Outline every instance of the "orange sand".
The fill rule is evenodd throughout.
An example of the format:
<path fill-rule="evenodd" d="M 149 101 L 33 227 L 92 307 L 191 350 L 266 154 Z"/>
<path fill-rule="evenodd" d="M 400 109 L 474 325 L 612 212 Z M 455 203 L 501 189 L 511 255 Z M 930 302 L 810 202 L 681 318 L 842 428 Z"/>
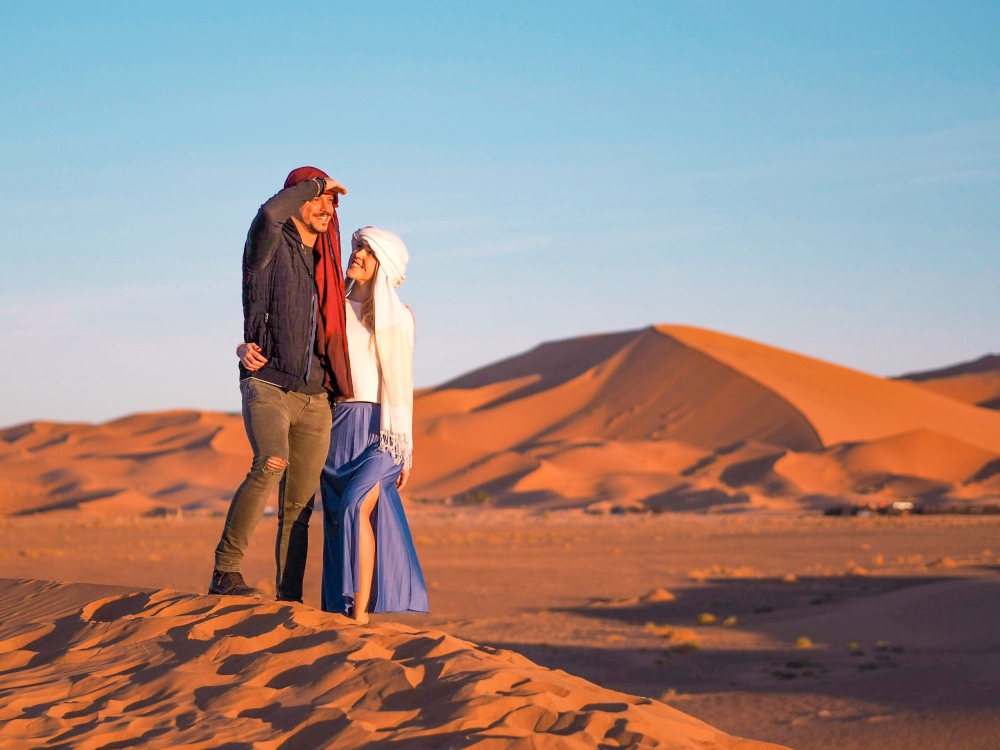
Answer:
<path fill-rule="evenodd" d="M 926 503 L 1000 502 L 1000 413 L 934 393 L 921 383 L 880 378 L 725 334 L 681 326 L 663 326 L 549 343 L 418 394 L 415 403 L 415 466 L 408 493 L 411 500 L 548 507 L 589 507 L 593 510 L 813 509 L 844 502 L 883 502 L 903 499 Z M 135 415 L 101 425 L 31 423 L 0 430 L 0 513 L 13 514 L 76 508 L 101 515 L 224 512 L 250 461 L 240 416 L 193 412 Z M 955 378 L 985 375 L 961 372 Z"/>
<path fill-rule="evenodd" d="M 348 619 L 299 605 L 254 603 L 159 590 L 131 590 L 100 586 L 0 579 L 0 719 L 3 723 L 3 747 L 13 750 L 65 744 L 82 748 L 138 746 L 153 748 L 208 748 L 253 746 L 263 748 L 359 748 L 390 747 L 537 748 L 654 747 L 697 750 L 779 750 L 777 745 L 734 738 L 660 702 L 608 690 L 561 671 L 546 669 L 515 653 L 464 641 L 440 632 L 381 622 L 365 629 L 353 626 Z"/>
<path fill-rule="evenodd" d="M 995 749 L 1000 730 L 1000 651 L 991 614 L 1000 608 L 1000 517 L 826 517 L 802 514 L 639 514 L 618 516 L 414 505 L 410 518 L 430 594 L 431 615 L 375 617 L 522 654 L 537 664 L 579 676 L 609 690 L 660 700 L 725 732 L 805 750 L 912 750 L 916 748 Z M 70 511 L 0 519 L 0 569 L 5 577 L 76 581 L 201 593 L 207 585 L 222 518 L 114 518 Z M 158 711 L 202 712 L 207 691 L 184 691 L 180 686 L 200 678 L 209 689 L 224 677 L 184 669 L 203 660 L 184 661 L 196 646 L 178 625 L 175 639 L 177 689 L 162 692 L 163 708 L 139 702 L 133 717 L 137 726 Z M 123 634 L 122 649 L 68 651 L 66 659 L 93 658 L 97 674 L 112 656 L 130 664 L 150 657 L 128 632 L 149 633 L 144 623 L 121 611 L 114 633 Z M 16 610 L 32 608 L 13 617 L 47 618 L 58 627 L 49 638 L 84 627 L 111 627 L 111 623 L 86 625 L 70 610 L 46 610 L 41 596 L 12 603 L 0 598 L 0 627 Z M 264 519 L 242 568 L 251 582 L 273 586 L 275 518 Z M 305 590 L 306 605 L 318 606 L 322 528 L 314 522 Z M 256 659 L 283 660 L 293 640 L 272 647 L 266 630 Z M 42 722 L 59 710 L 43 699 L 24 708 Z M 306 687 L 324 664 L 306 655 L 300 662 Z M 21 647 L 49 656 L 59 645 L 43 641 Z M 225 621 L 231 637 L 252 631 L 250 625 Z M 705 611 L 717 615 L 716 625 L 697 625 Z M 141 669 L 130 677 L 140 692 L 145 677 Z M 276 615 L 270 622 L 279 636 L 285 627 Z M 112 702 L 97 709 L 108 713 L 122 706 Z M 288 688 L 274 700 L 294 701 Z M 88 594 L 75 608 L 106 594 Z M 813 648 L 796 648 L 804 635 Z"/>

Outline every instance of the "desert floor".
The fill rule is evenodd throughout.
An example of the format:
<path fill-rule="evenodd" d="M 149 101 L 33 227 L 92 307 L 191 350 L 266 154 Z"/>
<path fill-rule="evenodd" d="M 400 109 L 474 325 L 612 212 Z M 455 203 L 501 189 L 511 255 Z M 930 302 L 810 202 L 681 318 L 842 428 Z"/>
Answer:
<path fill-rule="evenodd" d="M 729 733 L 806 750 L 825 748 L 947 749 L 998 748 L 1000 725 L 1000 517 L 827 518 L 814 516 L 653 514 L 594 517 L 575 511 L 534 514 L 522 511 L 417 506 L 409 512 L 431 598 L 431 615 L 381 618 L 442 630 L 480 643 L 512 649 L 545 666 L 557 667 L 613 689 L 660 699 Z M 222 518 L 101 518 L 74 511 L 0 520 L 0 577 L 89 582 L 204 593 Z M 260 526 L 243 569 L 249 582 L 272 590 L 274 517 Z M 306 604 L 319 605 L 321 520 L 314 515 Z M 716 624 L 696 624 L 705 612 L 715 616 Z"/>

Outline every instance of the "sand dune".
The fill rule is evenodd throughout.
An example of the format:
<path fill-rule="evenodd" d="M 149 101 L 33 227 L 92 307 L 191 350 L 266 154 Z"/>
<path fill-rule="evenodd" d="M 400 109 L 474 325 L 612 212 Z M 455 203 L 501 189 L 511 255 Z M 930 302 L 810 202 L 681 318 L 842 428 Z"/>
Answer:
<path fill-rule="evenodd" d="M 420 501 L 559 507 L 585 506 L 597 510 L 793 509 L 822 507 L 835 503 L 908 499 L 934 503 L 1000 500 L 1000 414 L 935 393 L 920 383 L 880 378 L 722 333 L 681 326 L 661 326 L 552 342 L 419 393 L 415 400 L 415 466 L 408 495 Z M 0 430 L 0 512 L 11 514 L 70 509 L 108 515 L 223 512 L 249 465 L 250 452 L 239 416 L 192 412 L 135 415 L 101 425 L 33 423 Z M 990 369 L 947 374 L 949 379 L 1000 375 Z"/>
<path fill-rule="evenodd" d="M 247 471 L 251 454 L 241 417 L 226 414 L 180 411 L 136 415 L 99 425 L 35 422 L 0 430 L 0 495 L 4 514 L 73 509 L 111 515 L 152 513 L 169 511 L 210 512 L 224 511 L 233 492 Z"/>
<path fill-rule="evenodd" d="M 253 603 L 165 591 L 140 591 L 94 585 L 2 580 L 0 586 L 0 710 L 5 748 L 35 748 L 41 744 L 80 747 L 218 748 L 222 747 L 317 748 L 591 748 L 595 747 L 760 750 L 779 746 L 735 738 L 659 702 L 607 690 L 561 671 L 546 669 L 513 652 L 476 645 L 439 632 L 386 623 L 358 629 L 345 618 L 298 605 Z"/>
<path fill-rule="evenodd" d="M 982 356 L 976 360 L 937 370 L 912 373 L 900 376 L 900 380 L 912 381 L 927 389 L 960 401 L 989 409 L 1000 410 L 1000 354 Z"/>
<path fill-rule="evenodd" d="M 930 392 L 914 384 L 884 379 L 724 334 L 682 326 L 661 326 L 630 332 L 587 337 L 551 343 L 423 392 L 416 401 L 417 463 L 411 492 L 418 497 L 452 497 L 467 502 L 495 499 L 502 503 L 580 504 L 589 501 L 608 508 L 697 509 L 709 507 L 808 507 L 837 498 L 853 501 L 905 497 L 939 501 L 994 496 L 996 490 L 982 471 L 1000 456 L 1000 419 L 997 415 Z"/>
<path fill-rule="evenodd" d="M 727 364 L 772 390 L 802 412 L 819 434 L 824 446 L 845 442 L 866 441 L 923 428 L 955 437 L 988 450 L 1000 452 L 1000 419 L 995 415 L 961 405 L 904 382 L 885 379 L 725 334 L 682 326 L 668 326 L 659 329 Z"/>

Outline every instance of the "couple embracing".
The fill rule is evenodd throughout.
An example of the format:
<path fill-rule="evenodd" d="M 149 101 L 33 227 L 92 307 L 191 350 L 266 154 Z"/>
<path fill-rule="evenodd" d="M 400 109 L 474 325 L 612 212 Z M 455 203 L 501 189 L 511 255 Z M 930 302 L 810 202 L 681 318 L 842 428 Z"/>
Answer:
<path fill-rule="evenodd" d="M 274 487 L 279 487 L 276 594 L 279 601 L 301 601 L 308 543 L 308 526 L 317 489 L 321 490 L 324 526 L 322 610 L 347 614 L 365 624 L 370 612 L 428 612 L 427 592 L 398 491 L 407 483 L 412 461 L 412 361 L 415 329 L 412 313 L 398 298 L 396 288 L 405 278 L 408 251 L 398 235 L 370 226 L 355 231 L 345 280 L 341 270 L 340 234 L 336 208 L 346 189 L 319 169 L 304 167 L 291 171 L 282 190 L 262 205 L 250 228 L 243 256 L 244 341 L 239 347 L 243 421 L 253 450 L 252 467 L 233 498 L 216 553 L 210 594 L 261 597 L 261 592 L 247 585 L 239 572 L 242 558 Z"/>

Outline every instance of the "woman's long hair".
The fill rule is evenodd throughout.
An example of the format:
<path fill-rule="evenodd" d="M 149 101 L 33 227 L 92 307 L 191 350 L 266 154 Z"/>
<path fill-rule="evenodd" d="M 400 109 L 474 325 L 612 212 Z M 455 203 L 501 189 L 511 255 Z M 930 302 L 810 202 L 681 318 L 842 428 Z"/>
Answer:
<path fill-rule="evenodd" d="M 361 323 L 374 337 L 375 333 L 375 315 L 374 294 L 370 293 L 366 300 L 362 303 L 361 310 Z M 374 279 L 367 283 L 372 283 Z"/>

